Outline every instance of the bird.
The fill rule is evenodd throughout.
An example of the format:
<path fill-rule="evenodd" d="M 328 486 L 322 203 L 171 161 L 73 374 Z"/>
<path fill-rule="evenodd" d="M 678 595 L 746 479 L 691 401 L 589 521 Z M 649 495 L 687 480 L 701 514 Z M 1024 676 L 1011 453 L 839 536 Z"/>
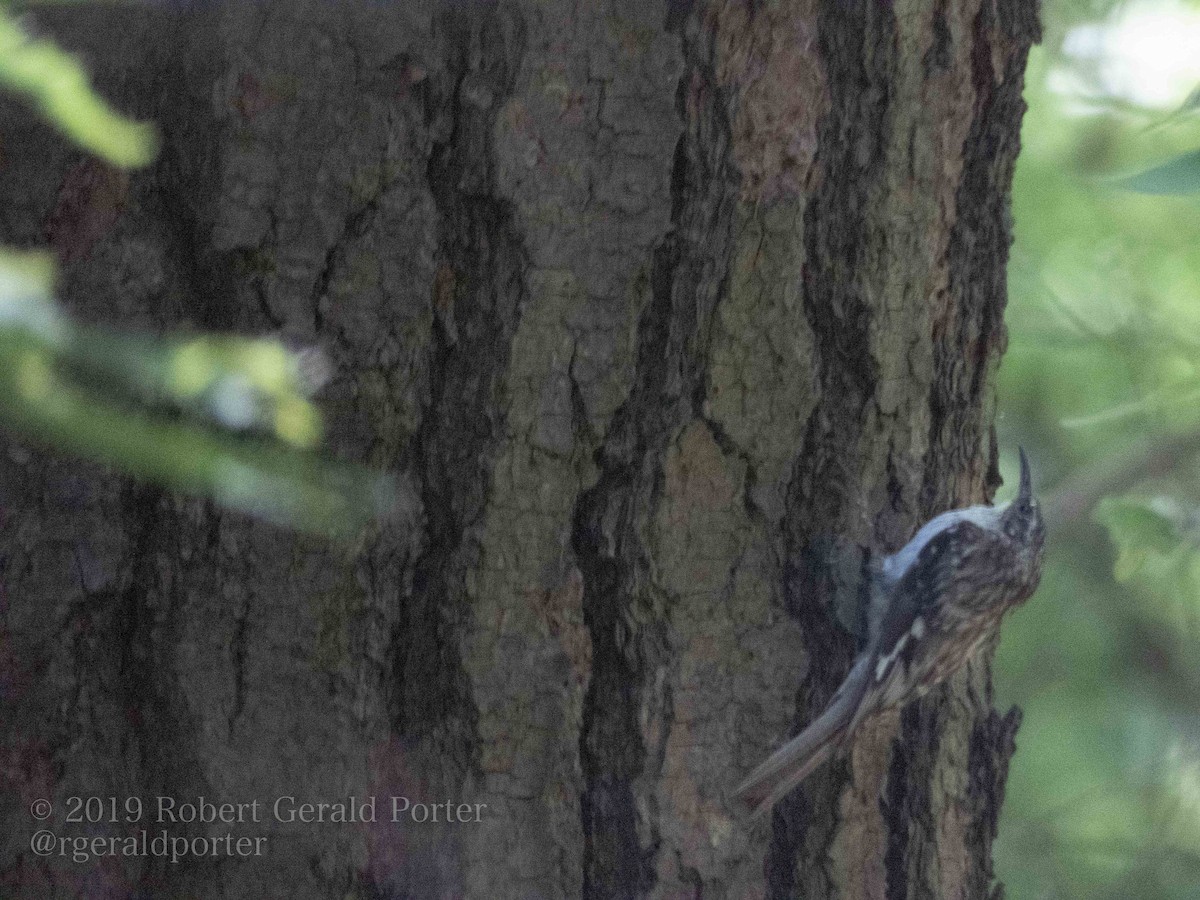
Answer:
<path fill-rule="evenodd" d="M 752 806 L 755 819 L 767 812 L 828 758 L 847 747 L 862 722 L 878 713 L 919 698 L 956 672 L 998 628 L 1005 613 L 1032 597 L 1041 578 L 1045 526 L 1039 504 L 1033 494 L 1030 467 L 1024 449 L 1019 447 L 1020 477 L 1017 495 L 1011 502 L 998 506 L 979 505 L 943 512 L 926 523 L 899 551 L 871 565 L 871 602 L 867 643 L 826 708 L 805 728 L 752 771 L 734 791 L 734 798 Z"/>

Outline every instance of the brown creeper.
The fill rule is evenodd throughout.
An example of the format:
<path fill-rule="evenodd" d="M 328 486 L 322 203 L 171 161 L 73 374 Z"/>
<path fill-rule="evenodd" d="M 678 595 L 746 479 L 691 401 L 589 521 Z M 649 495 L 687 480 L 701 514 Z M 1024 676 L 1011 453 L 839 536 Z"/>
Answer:
<path fill-rule="evenodd" d="M 1033 496 L 1028 461 L 1022 448 L 1019 492 L 1014 500 L 1000 507 L 978 506 L 943 513 L 926 523 L 902 549 L 884 559 L 874 570 L 868 644 L 823 713 L 752 772 L 734 794 L 755 806 L 755 816 L 767 811 L 832 754 L 845 746 L 863 720 L 875 713 L 919 697 L 957 671 L 998 626 L 1005 612 L 1029 599 L 1039 583 L 1045 531 L 1039 505 Z"/>

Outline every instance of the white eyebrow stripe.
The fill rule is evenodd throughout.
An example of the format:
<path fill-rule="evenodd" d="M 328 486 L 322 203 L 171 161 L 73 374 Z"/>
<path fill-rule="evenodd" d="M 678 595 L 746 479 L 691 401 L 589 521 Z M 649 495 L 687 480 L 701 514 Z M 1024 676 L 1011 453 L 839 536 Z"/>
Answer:
<path fill-rule="evenodd" d="M 1005 507 L 974 506 L 964 509 L 948 511 L 935 517 L 925 524 L 907 544 L 894 554 L 884 559 L 882 566 L 883 574 L 887 580 L 893 582 L 898 581 L 915 562 L 921 551 L 934 537 L 960 523 L 966 521 L 983 528 L 994 529 Z"/>

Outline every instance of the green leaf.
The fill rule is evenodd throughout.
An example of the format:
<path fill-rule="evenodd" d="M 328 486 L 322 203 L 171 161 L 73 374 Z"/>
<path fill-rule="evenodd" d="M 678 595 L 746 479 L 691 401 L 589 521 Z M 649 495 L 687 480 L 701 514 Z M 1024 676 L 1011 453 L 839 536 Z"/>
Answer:
<path fill-rule="evenodd" d="M 79 326 L 60 311 L 50 294 L 54 271 L 49 256 L 0 251 L 0 417 L 26 434 L 174 490 L 210 496 L 223 504 L 278 524 L 349 539 L 374 520 L 396 512 L 396 484 L 388 475 L 304 452 L 315 443 L 320 427 L 318 412 L 305 396 L 314 386 L 304 373 L 305 359 L 273 341 L 227 336 L 150 337 Z"/>
<path fill-rule="evenodd" d="M 1200 192 L 1200 150 L 1193 150 L 1150 169 L 1113 181 L 1113 185 L 1118 188 L 1139 193 L 1154 195 L 1185 195 Z"/>
<path fill-rule="evenodd" d="M 134 122 L 116 113 L 92 88 L 85 72 L 76 60 L 49 41 L 32 39 L 4 9 L 0 6 L 0 84 L 32 100 L 46 118 L 81 147 L 121 168 L 135 168 L 147 165 L 157 154 L 157 136 L 152 126 Z"/>

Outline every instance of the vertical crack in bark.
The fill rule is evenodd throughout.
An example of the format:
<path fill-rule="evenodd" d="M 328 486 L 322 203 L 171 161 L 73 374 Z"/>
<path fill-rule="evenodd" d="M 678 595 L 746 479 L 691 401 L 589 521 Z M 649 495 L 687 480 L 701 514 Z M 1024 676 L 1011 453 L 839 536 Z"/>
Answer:
<path fill-rule="evenodd" d="M 978 814 L 967 824 L 966 844 L 972 859 L 982 860 L 983 866 L 969 873 L 967 897 L 1003 897 L 1002 884 L 991 885 L 994 874 L 991 862 L 991 846 L 998 832 L 999 814 L 1004 800 L 1009 763 L 1015 751 L 1015 736 L 1022 718 L 1021 711 L 1014 707 L 1002 716 L 992 709 L 974 730 L 970 740 L 968 770 L 968 793 Z"/>
<path fill-rule="evenodd" d="M 154 116 L 165 134 L 155 171 L 155 190 L 147 194 L 147 203 L 162 205 L 156 220 L 168 226 L 167 249 L 174 268 L 181 273 L 179 289 L 185 298 L 172 313 L 206 330 L 227 330 L 246 325 L 249 317 L 239 299 L 238 254 L 222 254 L 212 249 L 212 229 L 216 217 L 215 200 L 222 195 L 222 142 L 229 137 L 215 119 L 210 87 L 220 82 L 220 54 L 211 51 L 225 42 L 217 35 L 219 15 L 215 9 L 193 8 L 181 17 L 171 41 L 165 42 L 157 63 L 162 67 L 154 83 L 162 86 Z"/>
<path fill-rule="evenodd" d="M 880 798 L 880 807 L 888 827 L 885 861 L 887 900 L 906 900 L 910 898 L 931 896 L 928 870 L 921 859 L 937 850 L 930 846 L 930 837 L 936 832 L 933 790 L 942 729 L 942 707 L 935 702 L 910 704 L 901 714 L 898 740 L 893 744 L 885 795 Z"/>
<path fill-rule="evenodd" d="M 178 524 L 163 506 L 163 492 L 157 488 L 131 484 L 125 488 L 122 513 L 132 534 L 122 574 L 99 591 L 86 594 L 70 611 L 67 627 L 73 634 L 73 698 L 62 716 L 61 749 L 65 756 L 73 753 L 67 745 L 77 742 L 94 744 L 90 751 L 116 763 L 114 789 L 126 796 L 192 796 L 206 792 L 196 773 L 203 771 L 195 753 L 194 725 L 170 659 L 179 640 L 175 625 L 179 598 L 176 580 L 159 572 L 159 559 L 162 554 L 178 555 L 177 547 L 167 545 L 168 536 L 178 535 Z M 148 860 L 140 871 L 142 885 L 154 884 L 161 892 L 184 872 L 204 863 L 182 862 L 175 866 L 160 865 L 161 860 Z M 134 763 L 128 769 L 119 765 L 122 759 Z"/>
<path fill-rule="evenodd" d="M 821 178 L 805 210 L 806 261 L 804 273 L 804 309 L 814 333 L 820 395 L 792 481 L 792 508 L 801 514 L 791 516 L 789 536 L 807 540 L 815 527 L 833 530 L 859 490 L 856 454 L 867 405 L 875 394 L 879 369 L 871 350 L 871 299 L 865 293 L 868 267 L 879 242 L 871 230 L 879 228 L 871 214 L 875 203 L 874 188 L 884 173 L 890 108 L 889 83 L 893 67 L 892 15 L 888 7 L 858 0 L 852 4 L 822 3 L 819 23 L 820 45 L 830 97 L 830 111 L 821 126 L 818 160 Z"/>
<path fill-rule="evenodd" d="M 834 597 L 850 586 L 838 584 L 832 564 L 840 545 L 833 535 L 842 534 L 861 494 L 859 454 L 865 449 L 862 433 L 879 378 L 870 335 L 872 300 L 866 293 L 873 257 L 883 245 L 874 211 L 878 183 L 887 166 L 886 143 L 891 113 L 889 87 L 895 70 L 894 19 L 890 6 L 855 0 L 848 3 L 819 3 L 819 46 L 829 93 L 829 112 L 821 122 L 816 163 L 819 175 L 805 212 L 804 310 L 814 334 L 818 399 L 792 470 L 784 528 L 788 551 L 784 583 L 790 612 L 800 621 L 808 648 L 827 665 L 812 671 L 798 692 L 796 729 L 808 722 L 832 694 L 853 660 L 855 642 L 836 621 Z M 818 777 L 777 807 L 766 865 L 769 897 L 791 897 L 797 889 L 797 861 L 803 859 L 810 890 L 830 889 L 820 863 L 836 830 L 833 786 L 841 777 Z"/>
<path fill-rule="evenodd" d="M 935 0 L 932 22 L 932 31 L 933 39 L 923 61 L 926 77 L 931 77 L 948 70 L 952 62 L 952 37 L 947 19 L 948 11 L 948 0 Z"/>
<path fill-rule="evenodd" d="M 252 597 L 248 592 L 236 616 L 231 643 L 231 651 L 234 680 L 234 692 L 233 703 L 228 718 L 228 731 L 231 738 L 236 725 L 244 709 L 246 691 L 245 686 L 245 671 L 247 652 L 247 631 L 252 601 Z"/>
<path fill-rule="evenodd" d="M 908 771 L 909 759 L 902 744 L 908 736 L 913 717 L 917 712 L 917 707 L 905 711 L 901 718 L 900 741 L 893 745 L 888 778 L 889 790 L 881 800 L 881 806 L 885 819 L 894 825 L 888 829 L 885 856 L 886 884 L 886 900 L 906 900 L 908 889 L 907 879 L 909 844 L 909 830 L 903 824 L 911 821 Z"/>
<path fill-rule="evenodd" d="M 380 196 L 375 194 L 357 205 L 347 213 L 340 233 L 326 251 L 324 258 L 316 276 L 311 294 L 315 333 L 325 333 L 325 323 L 320 304 L 328 293 L 332 280 L 346 261 L 347 251 L 352 241 L 362 238 L 372 226 L 379 212 Z M 264 295 L 262 300 L 268 315 L 272 315 Z M 272 211 L 271 218 L 273 225 L 275 217 Z"/>
<path fill-rule="evenodd" d="M 968 499 L 951 495 L 945 472 L 969 470 L 979 451 L 990 416 L 990 405 L 984 402 L 991 375 L 1008 341 L 1002 317 L 1007 300 L 1006 264 L 1012 237 L 1010 205 L 1012 178 L 1019 147 L 1019 130 L 1025 107 L 1022 97 L 1024 67 L 1029 47 L 1041 37 L 1036 4 L 1024 1 L 1011 4 L 982 4 L 975 20 L 972 39 L 972 80 L 976 95 L 974 118 L 963 146 L 963 170 L 956 198 L 956 217 L 948 245 L 952 321 L 935 323 L 934 363 L 935 371 L 930 399 L 930 455 L 926 462 L 921 506 L 925 512 L 943 509 Z M 998 484 L 994 457 L 985 476 L 985 490 L 989 496 Z"/>
<path fill-rule="evenodd" d="M 669 691 L 652 701 L 644 687 L 664 661 L 666 649 L 666 610 L 651 607 L 650 558 L 641 536 L 661 497 L 663 464 L 669 444 L 680 428 L 699 414 L 706 383 L 711 317 L 726 293 L 739 181 L 729 156 L 728 100 L 718 86 L 713 70 L 712 35 L 703 29 L 682 27 L 685 63 L 676 95 L 684 129 L 677 146 L 672 169 L 672 228 L 653 255 L 650 283 L 651 296 L 638 324 L 638 348 L 631 394 L 616 413 L 597 457 L 599 476 L 596 485 L 581 495 L 575 507 L 572 543 L 584 581 L 584 618 L 592 639 L 592 673 L 584 703 L 580 753 L 585 782 L 581 803 L 585 845 L 583 896 L 599 898 L 644 896 L 653 888 L 655 857 L 659 844 L 656 815 L 638 779 L 653 780 L 661 767 L 666 731 L 659 735 L 660 745 L 647 748 L 643 735 L 644 718 L 670 729 Z"/>
<path fill-rule="evenodd" d="M 636 624 L 644 617 L 631 615 L 648 578 L 649 560 L 639 532 L 658 500 L 660 467 L 671 435 L 690 414 L 690 393 L 671 383 L 672 369 L 687 367 L 674 317 L 679 314 L 676 285 L 682 263 L 681 240 L 674 233 L 665 239 L 653 259 L 652 297 L 639 323 L 639 350 L 631 396 L 615 415 L 610 431 L 598 454 L 600 476 L 595 486 L 581 495 L 575 510 L 572 542 L 583 578 L 585 623 L 592 639 L 592 673 L 584 703 L 580 750 L 585 786 L 581 802 L 584 837 L 584 897 L 632 897 L 647 894 L 653 882 L 652 846 L 642 847 L 633 782 L 645 772 L 647 751 L 639 724 L 643 686 L 664 640 L 659 622 Z M 676 210 L 683 206 L 683 170 L 687 168 L 686 138 L 680 138 L 673 180 Z"/>
<path fill-rule="evenodd" d="M 496 112 L 511 93 L 524 50 L 524 25 L 509 6 L 471 4 L 450 6 L 443 19 L 455 73 L 451 103 L 452 132 L 444 144 L 433 147 L 428 168 L 429 184 L 440 214 L 440 259 L 444 272 L 443 289 L 453 291 L 453 336 L 447 323 L 435 319 L 429 394 L 410 452 L 427 520 L 422 553 L 415 562 L 409 595 L 402 599 L 393 652 L 397 687 L 393 726 L 402 737 L 431 742 L 430 750 L 443 755 L 443 773 L 454 783 L 474 768 L 478 751 L 477 712 L 461 657 L 461 635 L 468 609 L 466 574 L 479 562 L 477 531 L 485 511 L 491 471 L 505 430 L 503 380 L 524 301 L 526 261 L 510 203 L 496 194 L 493 166 L 492 130 Z M 454 784 L 437 786 L 453 791 Z"/>
<path fill-rule="evenodd" d="M 199 745 L 194 736 L 195 726 L 172 662 L 179 636 L 176 623 L 181 597 L 178 573 L 164 574 L 159 570 L 159 555 L 177 558 L 180 523 L 167 509 L 161 489 L 132 484 L 127 492 L 126 513 L 132 525 L 133 535 L 129 580 L 121 595 L 119 674 L 129 736 L 137 740 L 140 766 L 137 776 L 141 791 L 158 796 L 186 796 L 205 789 L 201 761 L 194 755 Z M 162 887 L 205 863 L 196 861 L 171 867 L 156 860 L 148 862 L 141 872 L 141 885 Z"/>
<path fill-rule="evenodd" d="M 770 533 L 774 527 L 763 510 L 755 499 L 760 477 L 754 456 L 735 441 L 720 421 L 701 412 L 700 417 L 708 429 L 714 441 L 724 456 L 735 459 L 745 467 L 745 475 L 741 497 L 744 510 L 749 518 L 763 528 L 765 532 Z M 698 387 L 694 402 L 696 410 L 703 410 L 708 388 L 707 383 Z M 767 549 L 775 564 L 775 571 L 783 571 L 783 565 L 776 545 L 772 543 Z"/>

